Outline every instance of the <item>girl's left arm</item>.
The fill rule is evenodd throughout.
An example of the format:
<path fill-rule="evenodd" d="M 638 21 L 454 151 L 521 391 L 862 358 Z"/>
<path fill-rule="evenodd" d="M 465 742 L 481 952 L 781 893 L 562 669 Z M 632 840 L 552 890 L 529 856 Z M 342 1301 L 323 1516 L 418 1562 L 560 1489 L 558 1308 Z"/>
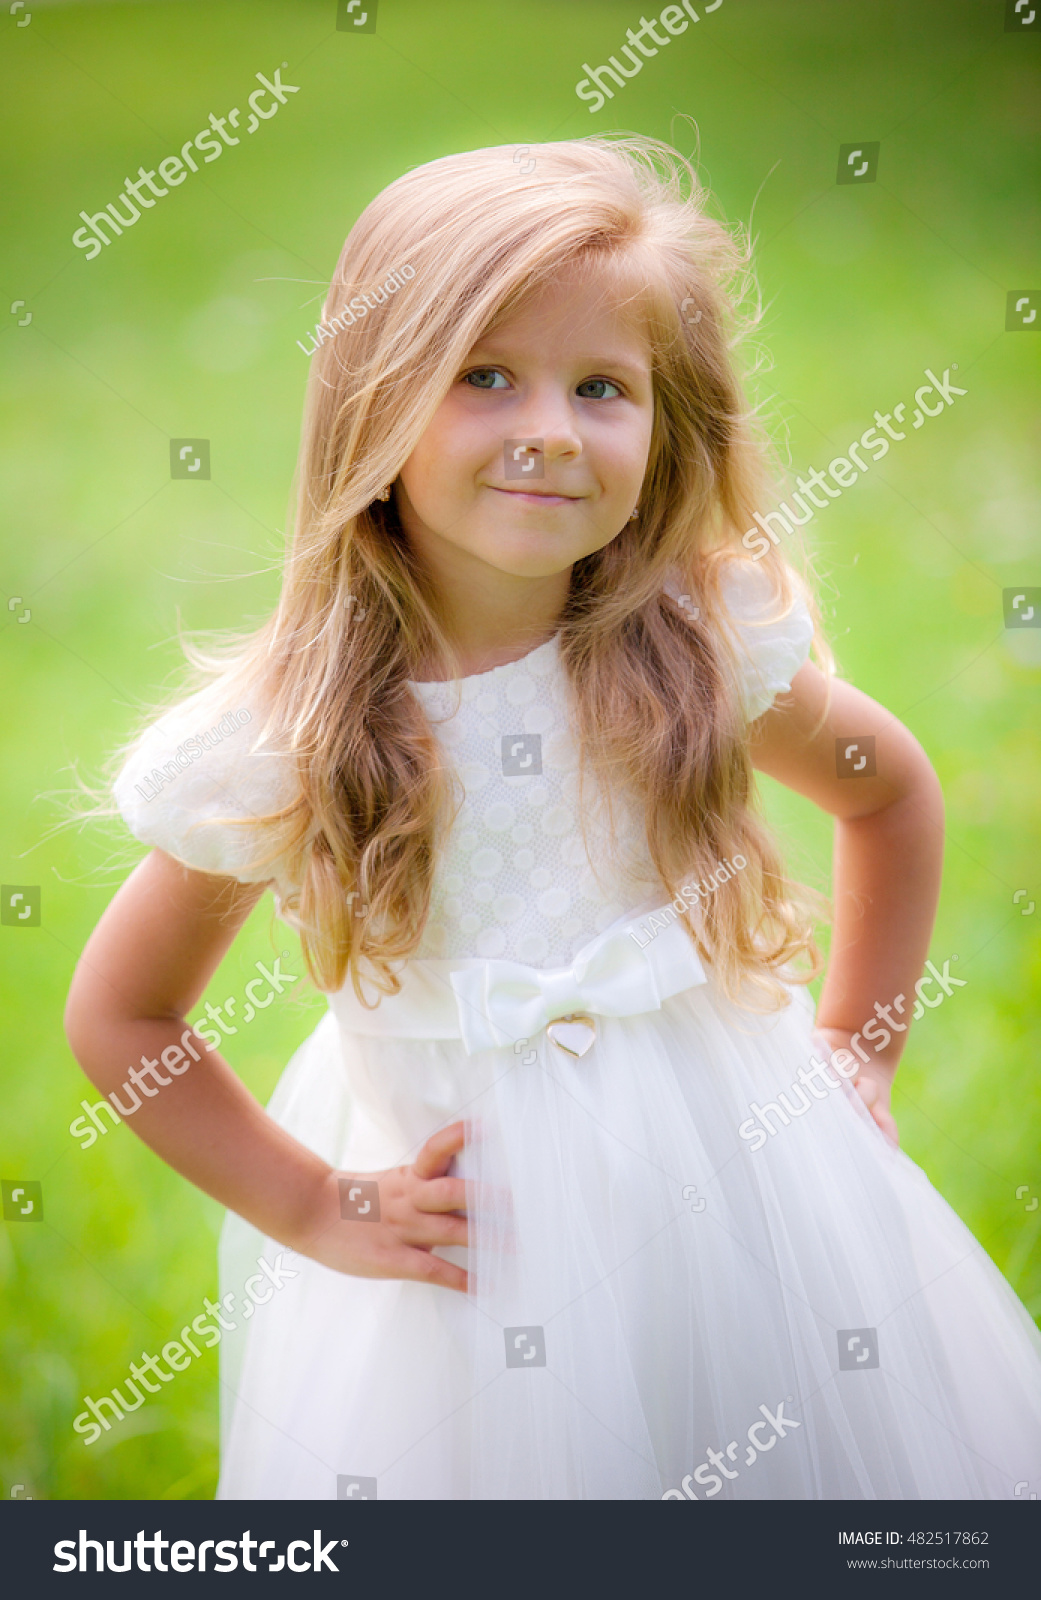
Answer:
<path fill-rule="evenodd" d="M 808 663 L 795 674 L 791 687 L 753 727 L 751 753 L 755 767 L 811 800 L 836 818 L 833 870 L 833 928 L 830 956 L 817 1014 L 817 1029 L 833 1048 L 851 1048 L 863 1063 L 854 1083 L 879 1126 L 895 1140 L 897 1131 L 889 1108 L 892 1081 L 906 1040 L 917 983 L 927 957 L 940 887 L 943 846 L 943 800 L 938 778 L 917 740 L 886 709 L 849 684 L 827 677 Z"/>

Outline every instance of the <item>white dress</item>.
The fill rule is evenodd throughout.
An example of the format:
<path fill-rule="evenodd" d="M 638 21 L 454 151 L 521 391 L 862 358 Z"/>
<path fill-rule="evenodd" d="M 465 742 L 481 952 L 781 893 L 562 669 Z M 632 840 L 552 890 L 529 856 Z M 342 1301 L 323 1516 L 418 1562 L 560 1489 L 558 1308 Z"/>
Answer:
<path fill-rule="evenodd" d="M 439 1252 L 470 1268 L 469 1294 L 413 1282 L 352 1278 L 292 1254 L 229 1213 L 222 1241 L 221 1290 L 244 1302 L 243 1287 L 264 1257 L 281 1286 L 222 1339 L 222 1499 L 974 1499 L 1028 1497 L 1041 1487 L 1041 1341 L 1026 1312 L 977 1242 L 913 1162 L 888 1144 L 849 1085 L 832 1074 L 799 1080 L 815 1051 L 812 1002 L 798 986 L 786 1011 L 765 1020 L 724 1000 L 672 914 L 649 917 L 666 899 L 632 820 L 610 852 L 598 803 L 586 804 L 583 842 L 562 668 L 555 637 L 517 662 L 450 684 L 414 684 L 467 796 L 436 872 L 431 915 L 400 996 L 367 1013 L 347 985 L 287 1066 L 268 1109 L 281 1125 L 335 1166 L 362 1174 L 411 1161 L 433 1131 L 465 1118 L 468 1140 L 452 1171 L 472 1181 L 469 1246 Z M 133 833 L 196 867 L 250 878 L 236 830 L 190 830 L 198 817 L 258 812 L 275 803 L 285 778 L 276 755 L 250 748 L 259 719 L 161 773 L 182 740 L 218 722 L 203 695 L 149 732 L 117 781 L 117 801 Z M 811 627 L 800 606 L 783 622 L 754 626 L 758 596 L 748 579 L 730 584 L 727 601 L 745 652 L 747 715 L 762 712 L 807 657 Z M 595 1043 L 577 1058 L 547 1033 L 547 1021 L 580 1011 L 594 1016 Z M 362 1215 L 370 1190 L 346 1202 Z"/>

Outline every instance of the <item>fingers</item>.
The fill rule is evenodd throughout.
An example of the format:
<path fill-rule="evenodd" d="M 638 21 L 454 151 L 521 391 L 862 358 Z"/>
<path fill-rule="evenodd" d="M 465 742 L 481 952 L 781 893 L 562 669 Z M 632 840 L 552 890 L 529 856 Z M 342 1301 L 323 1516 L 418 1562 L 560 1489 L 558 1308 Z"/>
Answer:
<path fill-rule="evenodd" d="M 354 1231 L 354 1237 L 344 1242 L 346 1247 L 317 1256 L 324 1264 L 349 1275 L 364 1278 L 413 1280 L 463 1290 L 467 1289 L 467 1276 L 464 1269 L 433 1254 L 435 1247 L 466 1246 L 466 1219 L 444 1218 L 430 1225 L 430 1237 L 420 1237 L 418 1230 L 408 1230 L 407 1235 L 384 1229 L 379 1223 L 367 1229 L 363 1224 L 346 1223 L 346 1229 Z"/>
<path fill-rule="evenodd" d="M 467 1124 L 461 1120 L 437 1131 L 424 1143 L 412 1165 L 369 1176 L 380 1183 L 383 1222 L 352 1241 L 350 1266 L 337 1262 L 341 1269 L 363 1276 L 398 1278 L 427 1283 L 467 1293 L 469 1279 L 465 1269 L 432 1253 L 436 1247 L 469 1245 L 469 1224 L 465 1213 L 467 1205 L 467 1186 L 463 1179 L 447 1176 L 454 1156 L 465 1147 Z M 359 1225 L 344 1219 L 347 1228 L 353 1230 Z"/>
<path fill-rule="evenodd" d="M 413 1169 L 417 1176 L 426 1179 L 445 1176 L 453 1156 L 463 1148 L 465 1141 L 465 1122 L 458 1121 L 432 1135 L 422 1147 L 413 1165 Z"/>
<path fill-rule="evenodd" d="M 880 1107 L 873 1110 L 872 1114 L 881 1130 L 891 1141 L 895 1146 L 899 1146 L 899 1136 L 896 1122 L 890 1111 Z"/>
<path fill-rule="evenodd" d="M 458 1245 L 467 1246 L 469 1242 L 469 1224 L 465 1217 L 449 1214 L 432 1217 L 428 1220 L 418 1218 L 415 1222 L 403 1226 L 402 1235 L 410 1243 L 427 1248 L 437 1245 Z"/>
<path fill-rule="evenodd" d="M 897 1125 L 887 1103 L 887 1097 L 883 1094 L 879 1085 L 875 1080 L 865 1075 L 857 1079 L 854 1085 L 873 1119 L 882 1132 L 895 1145 L 899 1144 Z"/>
<path fill-rule="evenodd" d="M 466 1184 L 461 1178 L 440 1177 L 424 1181 L 412 1198 L 415 1209 L 422 1212 L 433 1213 L 449 1212 L 465 1210 L 467 1205 Z"/>
<path fill-rule="evenodd" d="M 468 1275 L 462 1268 L 427 1251 L 415 1249 L 408 1251 L 407 1260 L 402 1265 L 399 1275 L 403 1278 L 428 1283 L 458 1290 L 465 1293 L 468 1287 Z"/>

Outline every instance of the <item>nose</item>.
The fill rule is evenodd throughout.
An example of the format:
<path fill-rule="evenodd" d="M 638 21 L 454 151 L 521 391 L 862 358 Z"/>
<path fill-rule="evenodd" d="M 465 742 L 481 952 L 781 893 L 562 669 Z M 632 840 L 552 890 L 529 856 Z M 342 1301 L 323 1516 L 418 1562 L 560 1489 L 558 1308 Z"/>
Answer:
<path fill-rule="evenodd" d="M 574 411 L 569 402 L 569 394 L 555 387 L 545 387 L 532 395 L 529 407 L 525 411 L 525 425 L 528 438 L 540 442 L 536 448 L 541 450 L 546 463 L 574 460 L 582 454 L 583 445 Z"/>

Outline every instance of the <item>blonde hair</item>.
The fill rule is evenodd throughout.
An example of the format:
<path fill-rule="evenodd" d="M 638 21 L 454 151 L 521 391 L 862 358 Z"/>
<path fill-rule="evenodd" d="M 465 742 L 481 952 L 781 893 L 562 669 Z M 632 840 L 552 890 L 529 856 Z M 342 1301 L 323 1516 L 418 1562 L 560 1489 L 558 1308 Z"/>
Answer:
<path fill-rule="evenodd" d="M 301 934 L 305 960 L 317 987 L 334 991 L 365 969 L 384 993 L 400 987 L 389 964 L 415 952 L 428 914 L 433 871 L 452 819 L 454 783 L 409 680 L 432 661 L 448 679 L 459 670 L 433 594 L 406 541 L 392 503 L 376 498 L 411 455 L 476 341 L 567 268 L 627 306 L 647 332 L 654 372 L 654 423 L 638 517 L 601 550 L 576 562 L 558 636 L 583 763 L 608 797 L 620 787 L 642 804 L 650 854 L 671 899 L 690 875 L 705 879 L 725 857 L 741 853 L 749 865 L 710 895 L 690 935 L 728 993 L 740 992 L 761 1010 L 783 1006 L 797 956 L 819 968 L 807 893 L 787 883 L 779 857 L 755 810 L 736 654 L 720 592 L 725 567 L 750 561 L 740 538 L 769 496 L 764 447 L 740 390 L 728 350 L 737 335 L 736 306 L 748 285 L 747 254 L 711 216 L 692 164 L 666 144 L 630 135 L 531 146 L 535 170 L 519 174 L 509 146 L 445 156 L 397 178 L 368 205 L 346 239 L 323 309 L 322 325 L 338 328 L 312 356 L 297 476 L 295 521 L 278 609 L 252 636 L 230 636 L 217 652 L 188 648 L 189 660 L 233 698 L 253 695 L 269 714 L 264 733 L 292 753 L 300 792 L 283 810 L 239 822 L 263 830 L 264 863 L 284 854 L 292 863 L 294 891 L 282 909 Z M 407 265 L 414 270 L 355 324 L 333 323 L 341 308 Z M 781 616 L 793 603 L 792 575 L 772 545 L 762 559 Z M 669 597 L 677 583 L 700 617 Z"/>

